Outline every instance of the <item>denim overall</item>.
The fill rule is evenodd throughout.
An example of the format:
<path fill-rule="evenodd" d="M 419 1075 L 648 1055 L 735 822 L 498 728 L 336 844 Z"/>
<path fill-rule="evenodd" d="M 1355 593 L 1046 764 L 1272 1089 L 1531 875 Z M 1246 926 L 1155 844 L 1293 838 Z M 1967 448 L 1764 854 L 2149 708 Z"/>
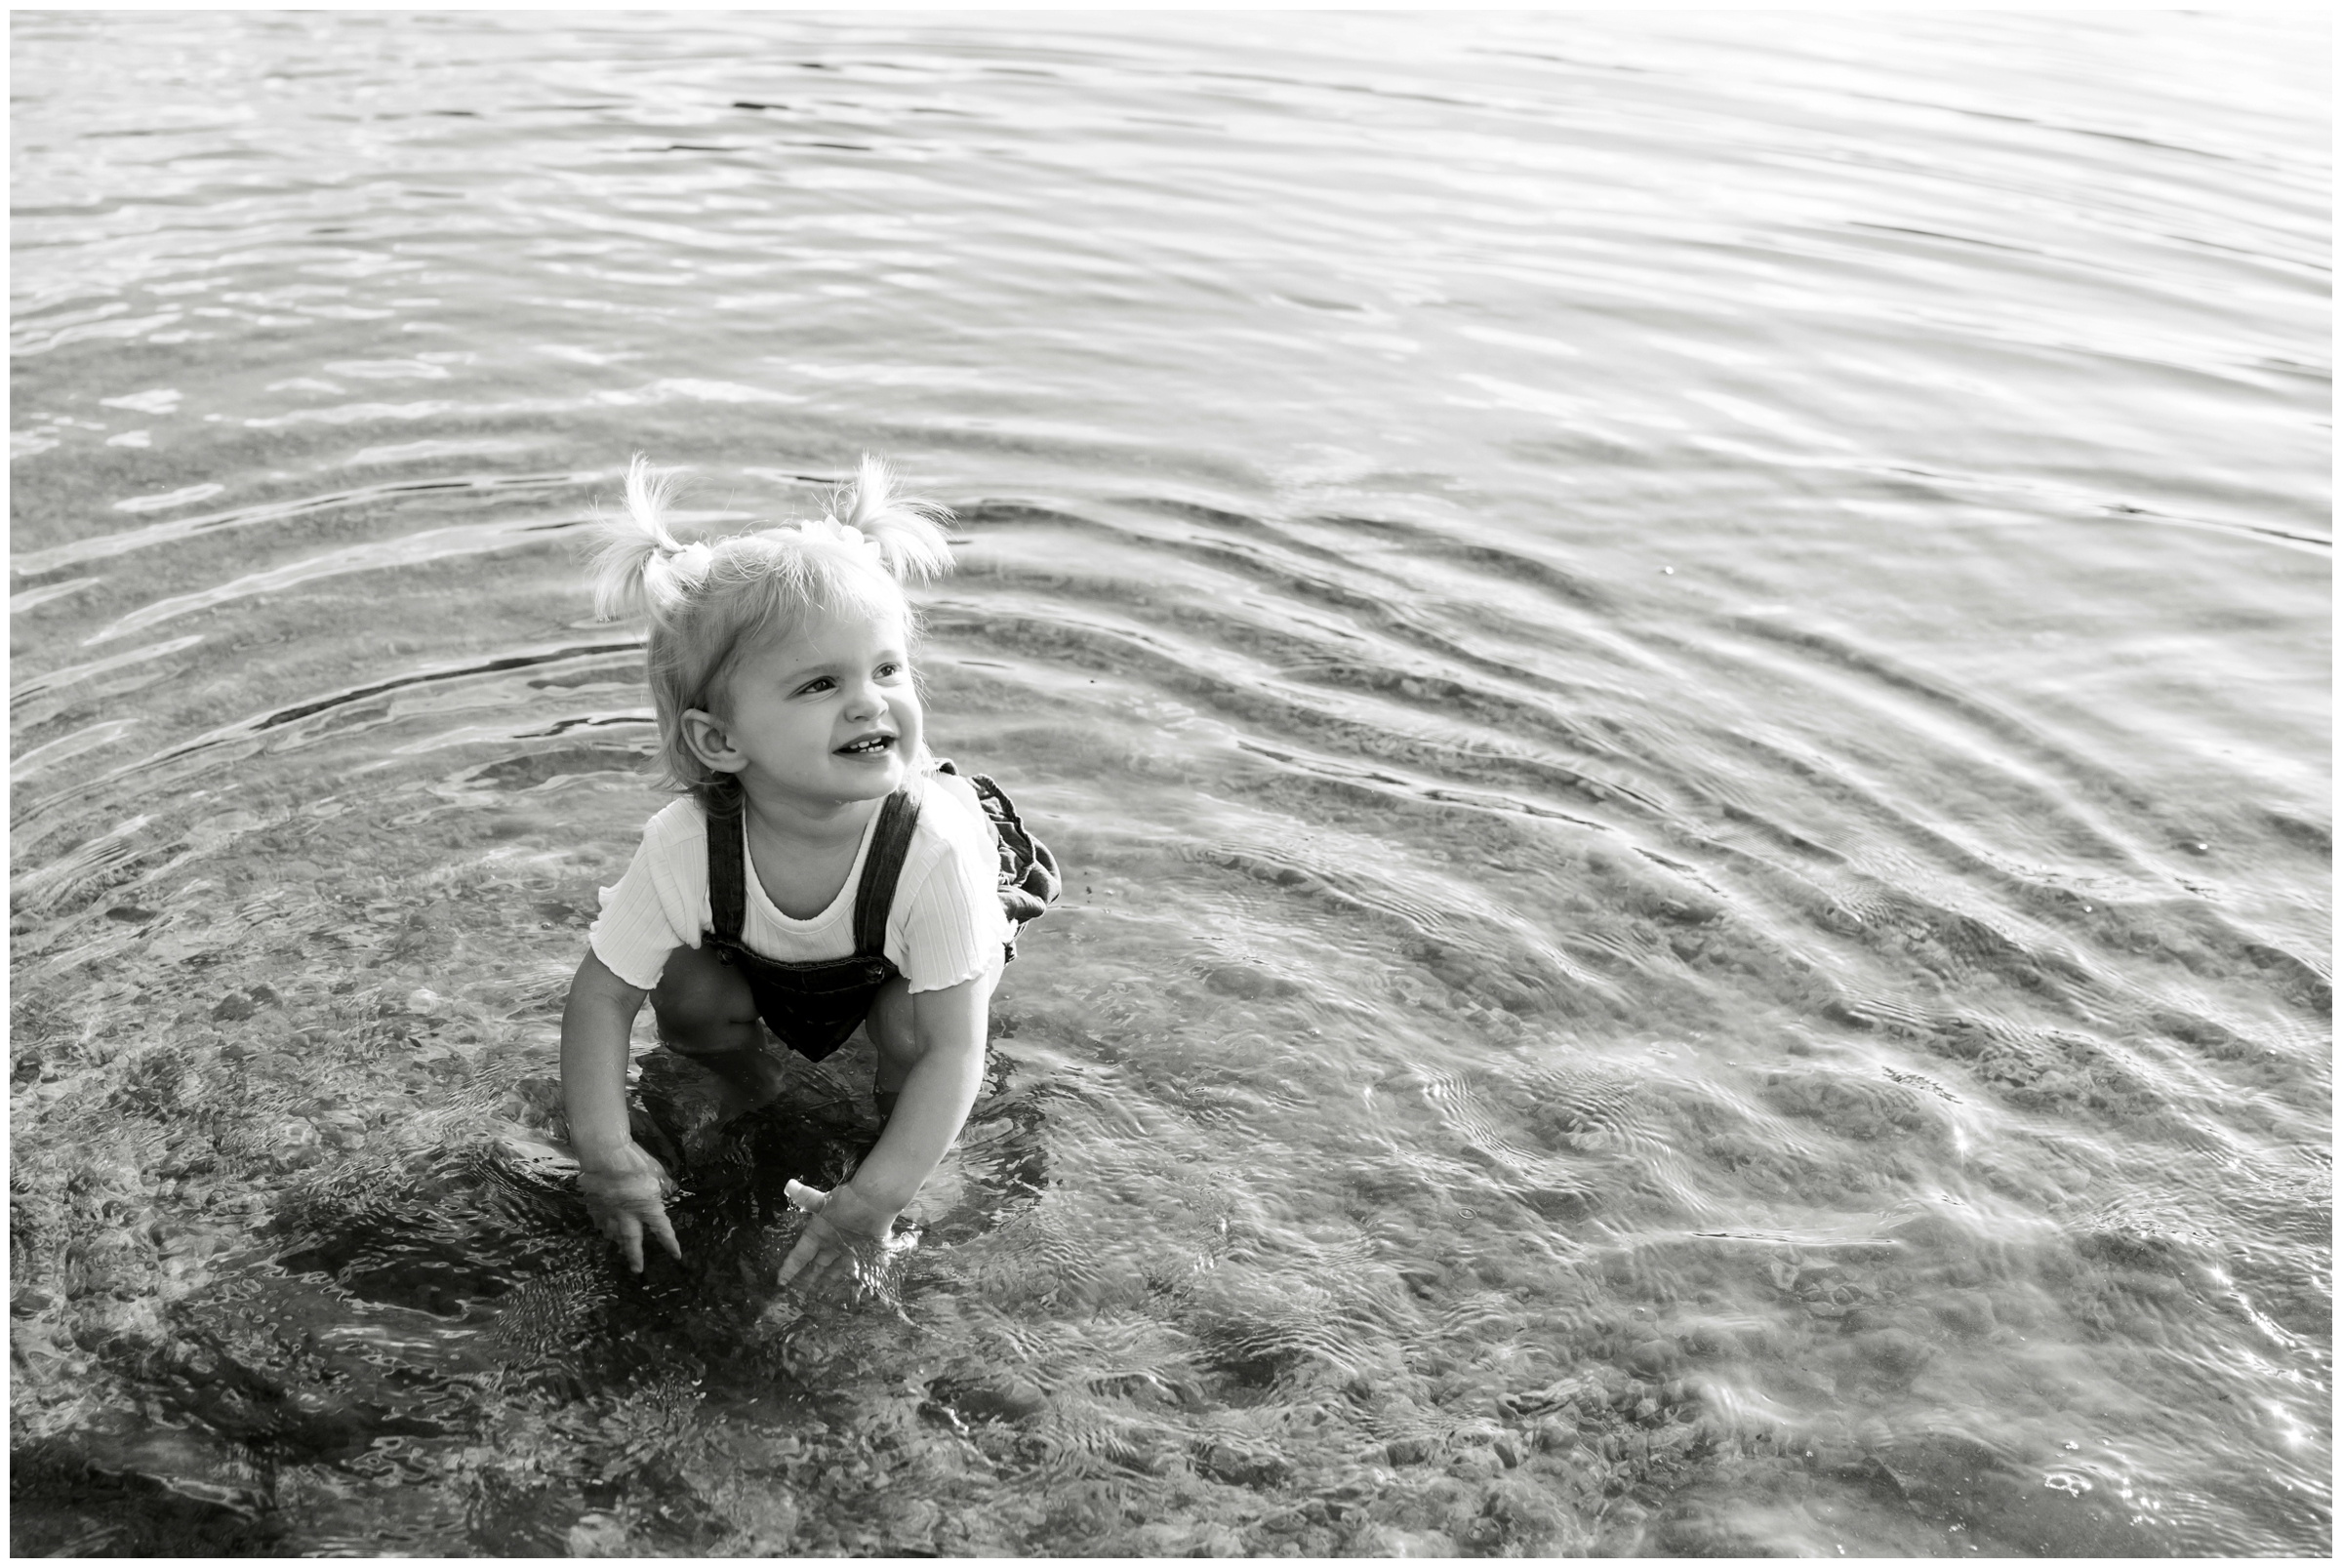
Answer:
<path fill-rule="evenodd" d="M 741 818 L 709 816 L 707 826 L 711 928 L 706 938 L 720 961 L 736 967 L 747 981 L 762 1020 L 786 1045 L 813 1062 L 833 1053 L 866 1019 L 880 989 L 901 973 L 883 951 L 886 929 L 901 870 L 919 818 L 918 803 L 908 786 L 883 801 L 856 892 L 852 927 L 856 950 L 838 959 L 789 962 L 764 958 L 742 945 L 747 870 Z M 970 778 L 1001 854 L 999 895 L 1012 928 L 1005 957 L 1014 958 L 1016 934 L 1058 897 L 1062 884 L 1052 853 L 1029 832 L 1006 794 L 987 776 Z M 957 775 L 948 760 L 937 771 Z"/>

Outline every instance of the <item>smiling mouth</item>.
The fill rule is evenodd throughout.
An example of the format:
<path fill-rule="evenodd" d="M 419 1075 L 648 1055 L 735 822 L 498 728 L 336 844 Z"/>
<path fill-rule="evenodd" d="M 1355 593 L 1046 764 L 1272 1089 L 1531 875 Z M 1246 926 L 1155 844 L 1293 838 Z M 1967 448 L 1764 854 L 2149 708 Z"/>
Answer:
<path fill-rule="evenodd" d="M 885 734 L 876 734 L 864 737 L 836 748 L 836 753 L 849 756 L 870 756 L 880 754 L 890 749 L 896 744 L 897 737 Z"/>

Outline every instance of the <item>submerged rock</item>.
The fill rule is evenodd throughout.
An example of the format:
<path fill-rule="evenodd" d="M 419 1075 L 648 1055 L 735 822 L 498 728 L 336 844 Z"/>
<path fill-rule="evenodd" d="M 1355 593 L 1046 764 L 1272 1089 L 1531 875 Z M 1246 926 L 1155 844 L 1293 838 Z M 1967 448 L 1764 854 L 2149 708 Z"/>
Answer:
<path fill-rule="evenodd" d="M 160 1347 L 168 1339 L 159 1302 L 150 1296 L 126 1301 L 105 1295 L 83 1302 L 73 1320 L 72 1341 L 84 1350 L 134 1354 Z"/>
<path fill-rule="evenodd" d="M 566 1533 L 564 1541 L 569 1556 L 585 1558 L 603 1558 L 634 1555 L 624 1521 L 614 1514 L 600 1511 L 588 1511 L 580 1515 Z"/>
<path fill-rule="evenodd" d="M 1682 1365 L 1682 1352 L 1675 1343 L 1667 1339 L 1654 1337 L 1630 1347 L 1623 1356 L 1624 1363 L 1641 1378 L 1662 1382 L 1672 1376 Z"/>
<path fill-rule="evenodd" d="M 100 1230 L 66 1246 L 64 1261 L 65 1295 L 76 1299 L 94 1295 L 137 1296 L 148 1286 L 156 1267 L 155 1250 L 149 1241 L 118 1226 Z"/>
<path fill-rule="evenodd" d="M 1049 1405 L 1046 1392 L 1020 1378 L 1005 1376 L 939 1379 L 928 1387 L 928 1398 L 934 1404 L 948 1407 L 969 1420 L 1019 1423 L 1040 1414 Z"/>
<path fill-rule="evenodd" d="M 1274 1451 L 1256 1445 L 1241 1446 L 1225 1441 L 1215 1440 L 1204 1445 L 1194 1453 L 1194 1467 L 1198 1472 L 1228 1484 L 1258 1487 L 1280 1484 L 1292 1476 L 1291 1463 Z"/>
<path fill-rule="evenodd" d="M 1475 1482 L 1484 1482 L 1499 1473 L 1503 1467 L 1502 1463 L 1491 1450 L 1474 1445 L 1462 1449 L 1452 1456 L 1448 1465 L 1448 1473 L 1464 1480 Z"/>
<path fill-rule="evenodd" d="M 1353 1538 L 1353 1550 L 1359 1555 L 1400 1558 L 1455 1558 L 1458 1554 L 1457 1544 L 1445 1534 L 1432 1530 L 1409 1529 L 1376 1524 Z"/>
<path fill-rule="evenodd" d="M 1899 1328 L 1882 1328 L 1859 1334 L 1854 1339 L 1855 1350 L 1864 1362 L 1878 1374 L 1895 1383 L 1909 1383 L 1934 1355 L 1933 1347 L 1914 1335 Z"/>
<path fill-rule="evenodd" d="M 324 1140 L 317 1126 L 306 1117 L 286 1117 L 267 1129 L 265 1141 L 266 1157 L 277 1170 L 287 1172 L 304 1169 L 319 1162 L 325 1155 Z"/>
<path fill-rule="evenodd" d="M 1563 1532 L 1569 1516 L 1560 1500 L 1550 1490 L 1527 1477 L 1502 1477 L 1490 1483 L 1481 1506 L 1482 1517 L 1496 1527 L 1498 1539 L 1508 1549 L 1542 1556 Z"/>
<path fill-rule="evenodd" d="M 775 1556 L 787 1554 L 799 1531 L 802 1511 L 791 1493 L 776 1487 L 759 1487 L 731 1502 L 725 1511 L 739 1533 L 727 1546 L 750 1555 Z"/>

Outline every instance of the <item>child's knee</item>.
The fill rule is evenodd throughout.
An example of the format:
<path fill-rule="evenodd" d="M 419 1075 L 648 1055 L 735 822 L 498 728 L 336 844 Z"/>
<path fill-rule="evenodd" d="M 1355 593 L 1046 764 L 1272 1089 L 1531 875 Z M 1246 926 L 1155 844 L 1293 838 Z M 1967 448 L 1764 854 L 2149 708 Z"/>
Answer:
<path fill-rule="evenodd" d="M 650 996 L 660 1035 L 671 1048 L 687 1053 L 761 1048 L 762 1036 L 755 1001 L 745 977 L 707 948 L 680 947 L 670 955 L 660 982 Z"/>

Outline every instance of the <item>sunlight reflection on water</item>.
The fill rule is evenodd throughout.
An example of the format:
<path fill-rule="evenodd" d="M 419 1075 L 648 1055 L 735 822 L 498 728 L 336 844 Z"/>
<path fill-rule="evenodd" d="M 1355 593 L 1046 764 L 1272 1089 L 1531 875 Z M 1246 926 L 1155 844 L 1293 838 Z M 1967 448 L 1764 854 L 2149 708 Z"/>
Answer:
<path fill-rule="evenodd" d="M 1128 16 L 1002 19 L 96 13 L 14 16 L 12 1546 L 24 1552 L 2320 1554 L 2330 1548 L 2329 280 L 2324 33 L 2277 17 Z M 999 995 L 988 1090 L 882 1293 L 854 1305 L 775 1300 L 787 1178 L 835 1177 L 874 1134 L 864 1047 L 820 1065 L 690 1179 L 683 1266 L 624 1277 L 591 1240 L 552 1152 L 557 1011 L 587 922 L 657 805 L 638 629 L 589 622 L 576 545 L 634 450 L 688 466 L 707 525 L 802 510 L 868 447 L 961 513 L 960 571 L 929 596 L 922 666 L 940 750 L 1006 780 L 1071 873 Z"/>

